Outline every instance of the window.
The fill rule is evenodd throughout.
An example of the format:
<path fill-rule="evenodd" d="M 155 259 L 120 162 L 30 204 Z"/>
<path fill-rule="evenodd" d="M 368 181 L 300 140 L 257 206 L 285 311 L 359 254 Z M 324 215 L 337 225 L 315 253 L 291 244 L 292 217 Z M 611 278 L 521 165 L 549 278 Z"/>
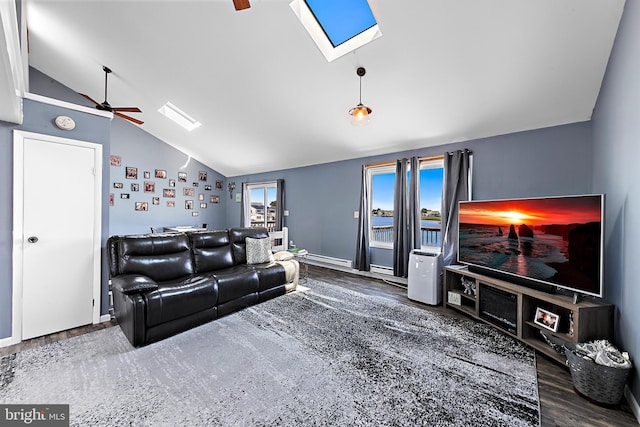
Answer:
<path fill-rule="evenodd" d="M 252 227 L 266 227 L 270 232 L 275 230 L 277 210 L 277 185 L 275 181 L 266 183 L 252 184 L 247 184 L 247 191 L 249 198 L 249 220 L 244 222 Z"/>
<path fill-rule="evenodd" d="M 369 175 L 371 205 L 369 211 L 371 216 L 370 227 L 370 245 L 374 247 L 393 248 L 394 205 L 395 165 L 371 166 L 367 171 Z M 423 247 L 441 247 L 441 211 L 443 176 L 443 158 L 431 158 L 420 161 L 419 191 L 421 222 L 421 239 Z"/>

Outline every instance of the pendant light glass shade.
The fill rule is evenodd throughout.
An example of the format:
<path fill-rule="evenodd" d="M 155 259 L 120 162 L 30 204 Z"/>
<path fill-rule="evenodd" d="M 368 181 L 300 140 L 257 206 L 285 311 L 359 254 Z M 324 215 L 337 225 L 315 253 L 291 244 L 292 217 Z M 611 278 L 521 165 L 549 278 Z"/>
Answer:
<path fill-rule="evenodd" d="M 367 73 L 364 67 L 360 67 L 356 70 L 360 80 L 360 100 L 359 104 L 348 112 L 351 117 L 351 124 L 357 126 L 366 125 L 370 120 L 370 116 L 373 110 L 362 103 L 362 86 L 361 81 L 362 77 Z"/>

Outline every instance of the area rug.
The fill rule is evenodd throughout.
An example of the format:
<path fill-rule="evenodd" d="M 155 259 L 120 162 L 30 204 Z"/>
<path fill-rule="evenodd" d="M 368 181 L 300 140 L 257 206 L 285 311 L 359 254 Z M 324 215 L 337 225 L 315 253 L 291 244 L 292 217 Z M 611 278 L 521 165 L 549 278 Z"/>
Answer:
<path fill-rule="evenodd" d="M 125 425 L 254 426 L 334 426 L 409 425 L 448 426 L 540 426 L 534 351 L 486 325 L 454 318 L 310 279 L 307 288 L 260 304 L 143 348 L 132 348 L 117 326 L 0 358 L 0 402 L 18 404 L 70 404 L 70 425 L 119 426 Z"/>

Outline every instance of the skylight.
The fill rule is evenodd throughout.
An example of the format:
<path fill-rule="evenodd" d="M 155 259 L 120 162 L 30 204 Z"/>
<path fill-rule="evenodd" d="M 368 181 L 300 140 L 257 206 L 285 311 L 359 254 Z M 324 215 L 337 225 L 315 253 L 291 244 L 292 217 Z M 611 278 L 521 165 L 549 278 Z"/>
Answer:
<path fill-rule="evenodd" d="M 292 0 L 290 6 L 325 57 L 330 62 L 345 54 L 361 47 L 382 35 L 367 0 Z"/>
<path fill-rule="evenodd" d="M 161 107 L 158 111 L 165 116 L 186 129 L 186 130 L 190 131 L 202 125 L 201 123 L 191 117 L 186 113 L 168 101 L 166 104 Z"/>

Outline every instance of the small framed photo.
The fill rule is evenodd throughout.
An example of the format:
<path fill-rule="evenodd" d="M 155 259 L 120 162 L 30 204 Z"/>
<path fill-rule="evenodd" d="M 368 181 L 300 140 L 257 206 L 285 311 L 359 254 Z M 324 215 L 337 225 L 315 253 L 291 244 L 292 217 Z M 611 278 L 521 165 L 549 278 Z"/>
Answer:
<path fill-rule="evenodd" d="M 144 184 L 144 192 L 154 193 L 155 191 L 155 182 L 147 181 L 145 181 Z"/>
<path fill-rule="evenodd" d="M 166 188 L 164 189 L 163 190 L 163 197 L 168 198 L 175 198 L 175 189 L 173 188 Z"/>
<path fill-rule="evenodd" d="M 176 180 L 174 179 L 170 179 L 169 182 L 169 187 L 175 187 L 176 183 Z"/>
<path fill-rule="evenodd" d="M 120 167 L 121 165 L 121 157 L 117 155 L 110 155 L 110 166 L 115 166 Z"/>
<path fill-rule="evenodd" d="M 205 185 L 204 188 L 204 190 L 208 191 L 212 190 L 212 186 L 210 185 Z"/>
<path fill-rule="evenodd" d="M 152 204 L 155 205 L 159 205 L 160 203 L 160 198 L 158 197 L 153 197 L 152 200 Z"/>
<path fill-rule="evenodd" d="M 130 198 L 130 194 L 128 193 L 121 193 L 120 196 L 121 199 L 128 199 Z"/>
<path fill-rule="evenodd" d="M 198 196 L 198 200 L 200 201 L 204 201 L 205 199 L 204 195 L 203 193 L 199 193 Z"/>
<path fill-rule="evenodd" d="M 223 188 L 223 181 L 219 180 L 216 180 L 215 182 L 215 186 L 216 190 L 222 190 Z"/>
<path fill-rule="evenodd" d="M 539 307 L 537 307 L 535 312 L 534 323 L 540 326 L 550 330 L 557 333 L 560 317 L 558 314 L 553 313 Z"/>
<path fill-rule="evenodd" d="M 205 209 L 207 208 L 207 203 L 200 203 L 200 208 Z"/>
<path fill-rule="evenodd" d="M 188 210 L 193 210 L 193 200 L 186 200 L 185 203 L 185 209 Z"/>
<path fill-rule="evenodd" d="M 183 190 L 183 196 L 188 196 L 193 197 L 195 193 L 194 189 L 190 187 L 184 187 Z"/>
<path fill-rule="evenodd" d="M 155 178 L 165 179 L 167 178 L 167 174 L 166 170 L 160 170 L 156 169 L 155 172 Z"/>
<path fill-rule="evenodd" d="M 207 172 L 205 171 L 199 171 L 198 177 L 199 181 L 207 181 Z"/>
<path fill-rule="evenodd" d="M 114 206 L 114 195 L 115 194 L 111 193 L 109 195 L 109 206 Z"/>
<path fill-rule="evenodd" d="M 114 181 L 113 186 L 114 188 L 118 189 L 122 189 L 123 187 L 123 183 L 115 182 Z"/>
<path fill-rule="evenodd" d="M 197 182 L 193 182 L 192 186 L 194 187 L 198 187 L 199 185 L 199 183 Z"/>
<path fill-rule="evenodd" d="M 137 179 L 138 177 L 137 168 L 135 167 L 131 167 L 127 166 L 126 168 L 125 177 L 128 179 Z"/>
<path fill-rule="evenodd" d="M 199 212 L 195 211 L 193 213 L 192 211 L 192 216 L 195 217 L 199 216 Z"/>
<path fill-rule="evenodd" d="M 131 191 L 134 192 L 138 192 L 139 190 L 139 184 L 137 183 L 132 183 L 131 186 Z"/>
<path fill-rule="evenodd" d="M 135 210 L 138 211 L 148 211 L 148 202 L 135 202 Z"/>
<path fill-rule="evenodd" d="M 181 182 L 187 182 L 187 173 L 185 172 L 178 172 L 178 181 Z"/>
<path fill-rule="evenodd" d="M 175 201 L 167 201 L 167 207 L 175 207 Z"/>
<path fill-rule="evenodd" d="M 146 171 L 143 173 L 144 179 L 150 179 L 150 173 L 149 171 Z"/>
<path fill-rule="evenodd" d="M 210 203 L 214 203 L 215 204 L 219 203 L 219 196 L 217 195 L 211 195 L 210 198 Z"/>

